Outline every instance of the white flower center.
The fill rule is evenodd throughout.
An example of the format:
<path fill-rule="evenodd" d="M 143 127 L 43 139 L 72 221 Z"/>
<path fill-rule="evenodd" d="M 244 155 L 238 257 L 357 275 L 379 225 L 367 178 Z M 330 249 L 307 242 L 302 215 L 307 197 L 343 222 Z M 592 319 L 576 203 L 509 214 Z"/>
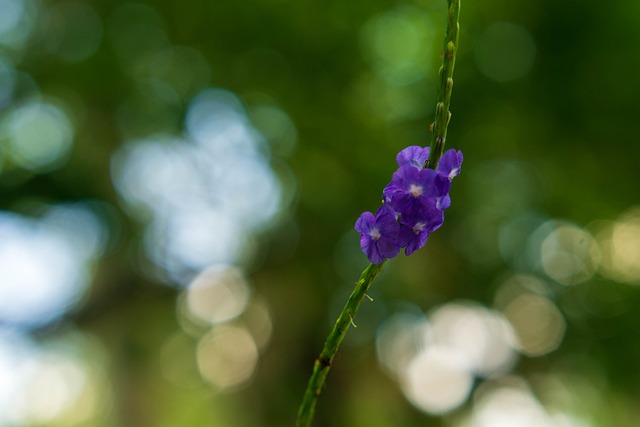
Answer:
<path fill-rule="evenodd" d="M 417 223 L 413 228 L 414 233 L 417 234 L 423 230 L 426 224 L 424 223 Z"/>
<path fill-rule="evenodd" d="M 410 193 L 415 197 L 419 197 L 423 192 L 423 187 L 418 185 L 412 184 L 411 183 L 409 190 Z"/>
<path fill-rule="evenodd" d="M 369 234 L 372 239 L 376 240 L 380 239 L 381 235 L 379 229 L 377 228 L 372 228 Z"/>

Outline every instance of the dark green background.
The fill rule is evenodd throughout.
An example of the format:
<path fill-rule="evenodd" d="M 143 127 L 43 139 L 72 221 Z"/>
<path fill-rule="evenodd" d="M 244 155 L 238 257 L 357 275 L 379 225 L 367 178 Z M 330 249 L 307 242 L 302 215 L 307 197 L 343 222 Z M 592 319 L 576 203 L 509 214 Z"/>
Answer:
<path fill-rule="evenodd" d="M 0 51 L 24 77 L 10 102 L 0 108 L 2 119 L 37 92 L 66 106 L 75 127 L 74 146 L 67 160 L 49 170 L 29 171 L 5 159 L 0 171 L 0 209 L 37 218 L 46 206 L 70 202 L 99 201 L 111 239 L 106 250 L 95 263 L 87 297 L 56 321 L 25 332 L 40 344 L 74 332 L 96 341 L 99 368 L 107 391 L 96 395 L 104 401 L 80 426 L 291 426 L 312 365 L 336 314 L 367 259 L 358 250 L 354 221 L 363 210 L 374 210 L 395 167 L 395 153 L 409 145 L 428 145 L 446 10 L 444 1 L 223 1 L 145 2 L 157 35 L 147 29 L 123 35 L 117 23 L 120 2 L 90 1 L 104 29 L 94 54 L 75 62 L 63 59 L 83 33 L 72 33 L 61 16 L 46 24 L 43 16 L 60 1 L 32 3 L 38 14 L 28 42 L 19 47 L 1 47 Z M 632 426 L 638 418 L 640 341 L 638 274 L 622 277 L 599 268 L 585 281 L 569 285 L 559 284 L 540 267 L 520 261 L 533 231 L 547 221 L 560 221 L 592 233 L 606 258 L 605 242 L 598 233 L 638 204 L 640 25 L 640 6 L 634 2 L 553 1 L 464 2 L 447 147 L 464 151 L 463 171 L 452 186 L 452 203 L 444 224 L 419 253 L 391 261 L 371 292 L 375 302 L 367 301 L 338 356 L 318 408 L 317 425 L 359 427 L 456 426 L 473 405 L 473 398 L 443 417 L 425 414 L 407 402 L 396 382 L 379 369 L 373 332 L 386 318 L 407 308 L 426 311 L 451 301 L 468 300 L 493 308 L 496 290 L 509 276 L 518 273 L 533 275 L 548 284 L 548 297 L 561 311 L 567 328 L 559 349 L 538 357 L 521 356 L 508 374 L 534 385 L 541 376 L 585 392 L 573 403 L 537 395 L 548 411 L 567 411 L 586 426 Z M 255 292 L 270 307 L 274 334 L 260 356 L 254 377 L 240 389 L 220 393 L 198 377 L 195 365 L 196 341 L 182 331 L 175 304 L 182 289 L 153 279 L 139 242 L 146 223 L 132 216 L 114 189 L 110 167 L 113 153 L 125 143 L 159 132 L 181 135 L 188 101 L 207 86 L 229 90 L 239 98 L 249 114 L 266 101 L 287 114 L 296 129 L 293 149 L 281 149 L 283 141 L 266 139 L 272 148 L 271 162 L 282 182 L 292 198 L 273 225 L 255 235 L 256 255 L 242 264 Z M 159 44 L 185 46 L 199 51 L 210 68 L 168 100 L 146 90 L 134 67 L 151 67 L 140 54 Z M 522 39 L 491 39 L 486 32 L 497 23 L 516 29 L 533 48 L 520 75 L 496 80 L 495 73 L 518 66 Z M 185 383 L 170 382 L 163 373 L 162 350 L 176 333 L 185 345 L 172 364 L 185 367 Z M 389 40 L 398 15 L 424 30 L 414 38 L 400 27 L 401 40 Z M 517 217 L 529 222 L 504 244 L 500 238 Z M 375 36 L 390 44 L 386 63 L 370 47 Z M 640 241 L 626 245 L 626 259 L 640 263 Z M 171 71 L 176 82 L 198 71 L 179 64 Z M 126 57 L 116 47 L 120 36 L 133 51 Z M 267 135 L 269 123 L 254 123 Z M 46 47 L 50 39 L 61 40 L 53 49 Z M 66 425 L 53 419 L 42 425 Z M 639 227 L 637 210 L 632 223 Z"/>

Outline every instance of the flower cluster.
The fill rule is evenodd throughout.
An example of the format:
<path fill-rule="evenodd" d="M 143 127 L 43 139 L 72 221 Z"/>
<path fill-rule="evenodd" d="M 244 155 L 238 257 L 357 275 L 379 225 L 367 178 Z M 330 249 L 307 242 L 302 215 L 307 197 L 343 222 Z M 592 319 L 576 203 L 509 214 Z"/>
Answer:
<path fill-rule="evenodd" d="M 360 244 L 363 251 L 371 263 L 378 264 L 386 258 L 393 258 L 404 248 L 405 254 L 409 255 L 424 246 L 430 233 L 440 227 L 444 220 L 444 212 L 451 204 L 449 193 L 452 179 L 460 173 L 463 156 L 461 152 L 453 149 L 446 151 L 442 156 L 436 170 L 425 167 L 429 154 L 429 147 L 410 146 L 402 150 L 396 158 L 399 169 L 393 174 L 392 180 L 383 191 L 383 204 L 376 213 L 364 212 L 358 219 L 354 228 L 361 233 Z"/>

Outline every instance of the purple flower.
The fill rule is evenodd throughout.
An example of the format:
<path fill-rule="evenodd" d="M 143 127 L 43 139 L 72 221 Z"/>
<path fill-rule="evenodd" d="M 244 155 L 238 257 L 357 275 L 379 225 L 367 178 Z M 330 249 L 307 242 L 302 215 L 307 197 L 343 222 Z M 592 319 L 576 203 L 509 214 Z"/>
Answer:
<path fill-rule="evenodd" d="M 423 223 L 416 223 L 414 226 L 402 225 L 398 238 L 402 240 L 406 255 L 408 256 L 425 245 L 428 239 L 430 233 L 425 228 Z"/>
<path fill-rule="evenodd" d="M 400 228 L 396 214 L 387 204 L 384 204 L 377 212 L 375 216 L 370 212 L 365 212 L 360 216 L 355 225 L 355 229 L 361 233 L 360 244 L 363 251 L 371 263 L 376 264 L 380 264 L 384 258 L 394 258 L 399 252 L 400 248 L 396 242 Z"/>
<path fill-rule="evenodd" d="M 410 215 L 406 214 L 401 217 L 401 228 L 398 237 L 398 245 L 405 248 L 405 254 L 410 255 L 417 250 L 424 246 L 428 238 L 429 234 L 439 228 L 444 223 L 444 211 L 438 207 L 438 198 L 430 198 L 418 215 Z"/>
<path fill-rule="evenodd" d="M 439 161 L 437 169 L 437 173 L 438 175 L 446 178 L 450 181 L 456 176 L 460 173 L 461 168 L 461 164 L 463 160 L 463 155 L 461 151 L 457 151 L 454 149 L 450 149 L 443 154 Z"/>
<path fill-rule="evenodd" d="M 392 180 L 383 191 L 383 205 L 374 216 L 371 212 L 364 212 L 357 221 L 355 227 L 361 234 L 360 242 L 362 249 L 372 263 L 379 264 L 386 258 L 395 257 L 403 247 L 406 255 L 410 255 L 425 245 L 431 232 L 439 228 L 444 222 L 444 211 L 452 205 L 449 193 L 452 179 L 459 174 L 463 157 L 462 152 L 451 149 L 445 152 L 441 158 L 436 171 L 425 167 L 430 151 L 428 147 L 411 146 L 402 150 L 396 158 L 399 168 L 393 175 Z"/>
<path fill-rule="evenodd" d="M 431 169 L 420 169 L 410 166 L 401 166 L 393 175 L 391 183 L 384 189 L 384 199 L 390 204 L 393 209 L 401 215 L 420 216 L 420 212 L 425 209 L 430 202 L 435 197 L 442 197 L 446 195 L 449 189 L 447 185 L 436 180 L 436 172 Z"/>
<path fill-rule="evenodd" d="M 399 167 L 406 166 L 413 166 L 419 169 L 423 169 L 429 157 L 430 150 L 429 146 L 424 148 L 417 146 L 411 146 L 404 149 L 399 152 L 396 158 L 397 163 Z"/>

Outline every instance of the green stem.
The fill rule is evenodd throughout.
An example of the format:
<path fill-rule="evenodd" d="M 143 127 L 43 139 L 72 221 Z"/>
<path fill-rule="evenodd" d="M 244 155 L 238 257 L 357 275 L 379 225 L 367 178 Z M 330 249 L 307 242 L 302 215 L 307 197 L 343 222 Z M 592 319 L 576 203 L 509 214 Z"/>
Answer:
<path fill-rule="evenodd" d="M 432 131 L 433 133 L 430 148 L 430 157 L 426 167 L 435 169 L 443 153 L 446 139 L 447 129 L 451 116 L 450 109 L 449 111 L 453 84 L 453 75 L 458 44 L 460 0 L 448 0 L 448 17 L 446 33 L 444 38 L 443 61 L 439 71 L 439 83 L 436 107 L 435 118 Z"/>
<path fill-rule="evenodd" d="M 310 427 L 312 422 L 318 397 L 322 391 L 333 360 L 337 352 L 338 348 L 357 313 L 359 308 L 369 289 L 373 281 L 381 271 L 386 260 L 379 264 L 370 264 L 362 273 L 353 291 L 338 318 L 326 341 L 323 349 L 320 355 L 315 361 L 312 375 L 311 376 L 300 407 L 298 412 L 297 427 Z"/>
<path fill-rule="evenodd" d="M 382 270 L 385 260 L 380 264 L 370 264 L 362 273 L 349 299 L 344 307 L 328 337 L 320 356 L 315 361 L 313 371 L 298 412 L 297 427 L 311 427 L 318 398 L 321 393 L 334 358 L 342 341 L 373 281 Z M 439 84 L 435 118 L 433 125 L 433 137 L 430 148 L 430 157 L 426 166 L 435 170 L 444 151 L 447 129 L 451 115 L 449 110 L 453 85 L 453 74 L 458 43 L 460 0 L 448 0 L 448 19 L 446 33 L 444 41 L 443 63 L 439 71 Z"/>

